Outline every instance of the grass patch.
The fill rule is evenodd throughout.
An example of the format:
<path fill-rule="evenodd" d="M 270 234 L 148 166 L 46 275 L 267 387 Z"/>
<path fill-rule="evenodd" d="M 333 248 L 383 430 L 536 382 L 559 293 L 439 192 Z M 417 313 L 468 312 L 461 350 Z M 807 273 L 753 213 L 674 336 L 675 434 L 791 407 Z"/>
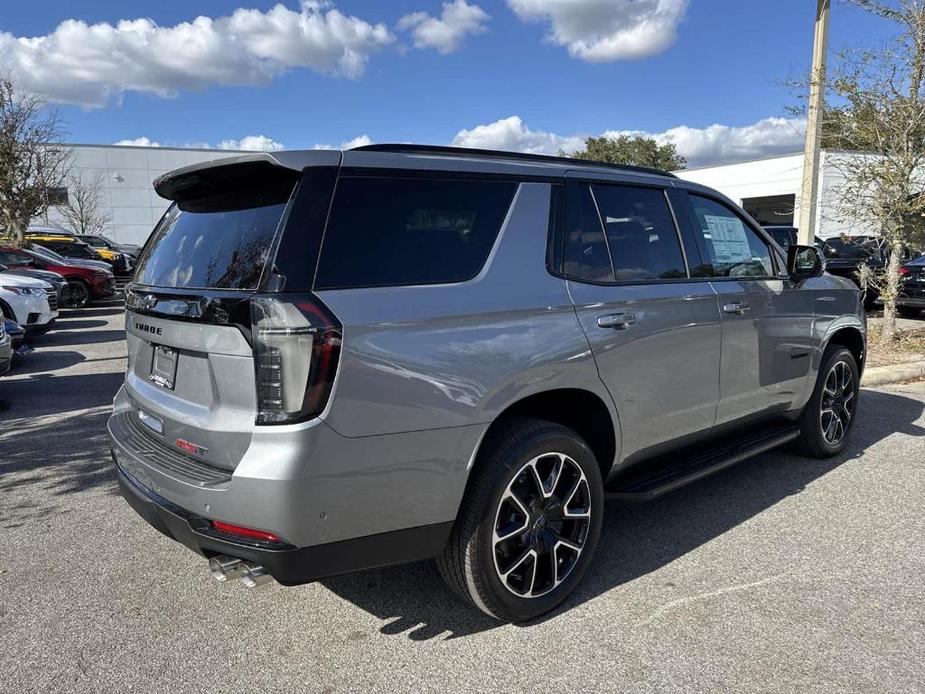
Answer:
<path fill-rule="evenodd" d="M 912 361 L 925 360 L 925 325 L 922 329 L 910 330 L 897 330 L 896 334 L 897 338 L 892 344 L 885 345 L 880 342 L 882 329 L 880 325 L 870 325 L 868 335 L 868 351 L 866 363 L 867 367 L 874 367 L 892 365 Z"/>

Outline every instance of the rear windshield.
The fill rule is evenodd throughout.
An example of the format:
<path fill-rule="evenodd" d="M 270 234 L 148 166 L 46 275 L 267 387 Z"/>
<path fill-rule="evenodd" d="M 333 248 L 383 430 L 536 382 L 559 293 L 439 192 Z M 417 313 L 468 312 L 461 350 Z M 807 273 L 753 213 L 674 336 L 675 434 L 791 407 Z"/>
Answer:
<path fill-rule="evenodd" d="M 157 227 L 139 262 L 134 279 L 136 283 L 152 286 L 187 288 L 256 289 L 258 285 L 293 186 L 291 182 L 255 190 L 253 182 L 235 181 L 225 193 L 217 195 L 212 189 L 208 198 L 191 196 L 177 202 Z"/>
<path fill-rule="evenodd" d="M 338 182 L 321 252 L 315 284 L 316 289 L 329 289 L 459 282 L 473 278 L 485 263 L 502 225 L 516 189 L 516 183 L 508 181 L 373 177 L 341 177 Z"/>

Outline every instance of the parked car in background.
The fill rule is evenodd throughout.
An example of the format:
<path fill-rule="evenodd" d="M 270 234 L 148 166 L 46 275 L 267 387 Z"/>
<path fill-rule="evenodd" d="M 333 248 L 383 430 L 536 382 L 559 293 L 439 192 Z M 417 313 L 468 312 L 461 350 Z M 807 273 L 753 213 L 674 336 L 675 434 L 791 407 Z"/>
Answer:
<path fill-rule="evenodd" d="M 4 320 L 0 319 L 0 376 L 9 371 L 12 361 L 13 352 L 12 341 L 12 336 L 7 333 Z"/>
<path fill-rule="evenodd" d="M 104 250 L 121 253 L 129 258 L 133 266 L 136 262 L 142 247 L 136 245 L 117 243 L 102 234 L 87 235 L 81 234 L 76 234 L 75 237 L 91 246 L 99 251 Z"/>
<path fill-rule="evenodd" d="M 855 237 L 834 237 L 826 239 L 815 237 L 815 244 L 822 252 L 826 262 L 826 272 L 849 279 L 861 289 L 861 266 L 865 265 L 873 271 L 881 270 L 884 264 L 877 237 L 857 236 Z M 764 226 L 764 228 L 782 248 L 786 249 L 797 243 L 798 229 L 791 226 Z M 864 294 L 864 307 L 869 309 L 875 305 L 880 294 L 875 287 L 868 286 Z"/>
<path fill-rule="evenodd" d="M 111 270 L 87 266 L 76 261 L 70 261 L 45 250 L 34 247 L 27 249 L 0 246 L 0 264 L 12 268 L 38 269 L 54 272 L 62 276 L 67 283 L 67 291 L 65 303 L 61 303 L 61 307 L 84 307 L 93 300 L 107 298 L 114 293 L 114 278 Z"/>
<path fill-rule="evenodd" d="M 5 317 L 14 320 L 25 328 L 27 334 L 42 334 L 52 328 L 59 312 L 51 307 L 49 300 L 54 291 L 53 287 L 44 281 L 18 275 L 0 274 L 0 309 Z"/>
<path fill-rule="evenodd" d="M 914 260 L 908 261 L 900 266 L 899 270 L 900 278 L 900 292 L 897 302 L 897 310 L 903 317 L 912 318 L 920 317 L 925 306 L 925 256 L 920 256 Z"/>
<path fill-rule="evenodd" d="M 114 274 L 111 264 L 101 260 L 71 258 L 67 258 L 37 243 L 31 243 L 27 245 L 27 250 L 40 255 L 54 261 L 59 261 L 63 264 L 89 268 L 98 269 L 110 275 Z"/>
<path fill-rule="evenodd" d="M 295 584 L 373 567 L 434 558 L 449 587 L 470 604 L 501 620 L 525 621 L 554 608 L 579 585 L 601 535 L 605 491 L 621 500 L 645 501 L 788 441 L 808 456 L 825 458 L 843 451 L 856 418 L 867 328 L 854 284 L 825 273 L 818 248 L 792 245 L 786 255 L 739 207 L 716 191 L 660 171 L 559 158 L 448 148 L 378 145 L 345 151 L 260 153 L 194 165 L 164 175 L 154 183 L 158 194 L 175 202 L 149 238 L 126 296 L 127 372 L 108 423 L 119 484 L 126 499 L 151 525 L 206 557 L 216 579 Z"/>
<path fill-rule="evenodd" d="M 13 274 L 30 277 L 44 281 L 52 285 L 54 289 L 54 299 L 53 308 L 64 307 L 69 302 L 67 280 L 59 273 L 37 268 L 32 268 L 20 266 L 6 266 L 0 260 L 0 273 Z"/>
<path fill-rule="evenodd" d="M 24 237 L 27 241 L 40 244 L 65 257 L 81 260 L 94 260 L 101 259 L 111 265 L 114 273 L 123 274 L 129 273 L 133 267 L 129 258 L 120 252 L 105 248 L 95 248 L 86 243 L 76 236 L 61 234 L 56 235 L 27 233 Z"/>

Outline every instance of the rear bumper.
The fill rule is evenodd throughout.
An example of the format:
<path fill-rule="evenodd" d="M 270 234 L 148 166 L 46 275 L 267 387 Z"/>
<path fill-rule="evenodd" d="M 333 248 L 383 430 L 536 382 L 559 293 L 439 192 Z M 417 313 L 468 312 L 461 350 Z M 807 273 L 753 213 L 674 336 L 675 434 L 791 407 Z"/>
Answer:
<path fill-rule="evenodd" d="M 222 539 L 211 530 L 207 520 L 173 504 L 145 487 L 120 466 L 117 451 L 113 449 L 112 454 L 122 495 L 133 509 L 154 528 L 204 557 L 209 557 L 221 554 L 252 561 L 262 566 L 280 583 L 294 585 L 346 573 L 432 558 L 442 550 L 454 523 L 450 522 L 407 529 L 309 547 L 273 549 Z"/>

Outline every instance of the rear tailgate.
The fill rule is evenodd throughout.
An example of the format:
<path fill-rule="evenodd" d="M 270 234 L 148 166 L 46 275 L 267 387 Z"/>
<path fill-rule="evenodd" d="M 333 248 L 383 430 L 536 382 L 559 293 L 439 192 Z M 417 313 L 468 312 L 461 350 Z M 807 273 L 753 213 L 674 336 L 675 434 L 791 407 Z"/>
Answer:
<path fill-rule="evenodd" d="M 256 409 L 252 350 L 239 328 L 232 325 L 212 325 L 174 320 L 138 313 L 129 309 L 126 314 L 126 327 L 129 361 L 125 385 L 139 421 L 149 434 L 171 448 L 216 467 L 233 471 L 250 444 Z"/>

